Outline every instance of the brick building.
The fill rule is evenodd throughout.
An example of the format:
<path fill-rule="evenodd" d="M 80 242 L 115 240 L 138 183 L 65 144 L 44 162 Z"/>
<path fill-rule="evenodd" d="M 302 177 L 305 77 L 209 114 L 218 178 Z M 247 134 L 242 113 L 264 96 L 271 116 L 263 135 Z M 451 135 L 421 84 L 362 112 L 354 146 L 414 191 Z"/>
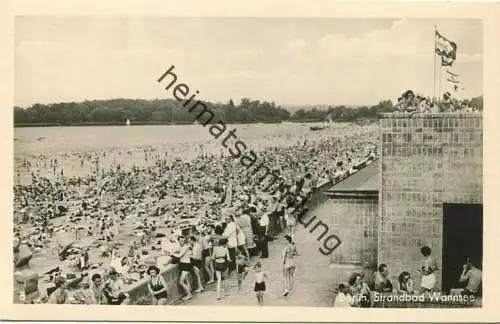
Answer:
<path fill-rule="evenodd" d="M 325 209 L 328 209 L 328 220 L 331 228 L 342 241 L 342 243 L 336 251 L 331 256 L 331 262 L 334 263 L 362 265 L 368 263 L 376 263 L 377 257 L 377 244 L 378 234 L 377 235 L 378 208 L 379 164 L 377 160 L 359 171 L 345 180 L 332 187 L 324 192 L 330 197 L 329 201 L 325 203 Z"/>
<path fill-rule="evenodd" d="M 483 129 L 482 116 L 474 113 L 463 114 L 448 113 L 444 114 L 419 114 L 412 116 L 405 114 L 385 114 L 379 119 L 381 154 L 380 159 L 326 191 L 330 198 L 323 210 L 323 218 L 329 217 L 332 230 L 337 232 L 342 243 L 331 257 L 332 263 L 384 263 L 388 265 L 393 283 L 402 271 L 410 271 L 418 285 L 420 281 L 419 269 L 423 260 L 419 249 L 425 245 L 430 247 L 440 266 L 437 287 L 446 291 L 456 286 L 463 265 L 469 257 L 481 268 L 482 258 L 482 146 Z"/>
<path fill-rule="evenodd" d="M 448 114 L 421 114 L 410 117 L 406 114 L 386 114 L 380 120 L 380 136 L 382 152 L 380 161 L 381 185 L 379 196 L 378 249 L 378 262 L 388 264 L 393 277 L 405 270 L 409 271 L 419 279 L 418 272 L 421 262 L 420 246 L 428 245 L 441 266 L 438 276 L 438 286 L 446 290 L 455 285 L 467 257 L 471 257 L 481 267 L 482 255 L 482 184 L 483 124 L 481 115 L 472 113 L 464 114 L 450 113 Z"/>

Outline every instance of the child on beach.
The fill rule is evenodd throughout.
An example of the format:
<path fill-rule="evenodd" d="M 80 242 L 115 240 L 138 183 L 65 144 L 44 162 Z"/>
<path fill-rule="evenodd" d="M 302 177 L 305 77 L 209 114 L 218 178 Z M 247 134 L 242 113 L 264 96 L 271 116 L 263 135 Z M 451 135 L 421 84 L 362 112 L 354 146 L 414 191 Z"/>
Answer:
<path fill-rule="evenodd" d="M 242 282 L 248 273 L 248 263 L 247 259 L 245 255 L 242 251 L 239 250 L 237 255 L 236 258 L 237 276 L 238 284 L 238 291 L 240 291 L 241 286 Z"/>
<path fill-rule="evenodd" d="M 265 280 L 266 280 L 268 276 L 267 272 L 262 271 L 262 267 L 260 262 L 257 262 L 254 267 L 253 269 L 255 273 L 255 281 L 254 290 L 256 294 L 258 305 L 263 306 L 264 297 L 264 293 L 266 289 L 266 287 Z"/>

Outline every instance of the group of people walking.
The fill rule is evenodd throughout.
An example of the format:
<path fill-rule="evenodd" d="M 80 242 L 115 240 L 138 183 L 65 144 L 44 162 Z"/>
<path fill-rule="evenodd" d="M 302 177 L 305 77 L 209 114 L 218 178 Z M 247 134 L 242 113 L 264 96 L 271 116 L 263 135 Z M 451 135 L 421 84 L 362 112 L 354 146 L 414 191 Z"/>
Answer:
<path fill-rule="evenodd" d="M 217 301 L 222 299 L 222 290 L 227 293 L 229 277 L 237 280 L 237 292 L 241 290 L 243 282 L 249 273 L 250 269 L 255 272 L 255 290 L 259 304 L 263 304 L 263 296 L 265 289 L 266 272 L 262 270 L 263 265 L 260 261 L 250 267 L 253 257 L 259 257 L 263 260 L 269 258 L 269 252 L 268 241 L 273 238 L 269 235 L 270 222 L 269 218 L 276 213 L 276 209 L 281 209 L 275 205 L 264 208 L 265 212 L 258 217 L 256 207 L 250 207 L 245 210 L 226 217 L 225 222 L 197 228 L 191 228 L 190 233 L 177 239 L 178 243 L 169 253 L 171 257 L 168 263 L 178 264 L 180 274 L 179 283 L 185 294 L 182 298 L 185 302 L 193 297 L 193 293 L 200 293 L 204 291 L 204 285 L 215 283 Z M 284 219 L 286 223 L 282 227 L 286 234 L 284 238 L 286 245 L 282 253 L 283 277 L 283 296 L 287 296 L 293 289 L 295 269 L 295 258 L 298 254 L 293 238 L 295 231 L 297 215 L 289 208 L 278 219 Z M 157 279 L 159 271 L 157 267 L 147 271 L 151 278 L 148 285 L 154 304 L 164 304 L 168 301 L 163 296 L 165 284 Z M 192 284 L 196 285 L 196 290 L 191 289 Z"/>

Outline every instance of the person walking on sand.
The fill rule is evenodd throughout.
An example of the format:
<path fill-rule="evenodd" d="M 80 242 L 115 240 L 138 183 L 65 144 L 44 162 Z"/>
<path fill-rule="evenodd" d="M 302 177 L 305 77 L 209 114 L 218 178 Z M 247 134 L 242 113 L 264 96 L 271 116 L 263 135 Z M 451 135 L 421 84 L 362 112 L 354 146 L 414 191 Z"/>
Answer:
<path fill-rule="evenodd" d="M 179 253 L 176 255 L 179 259 L 179 268 L 181 272 L 179 280 L 179 284 L 181 285 L 184 290 L 186 294 L 182 299 L 186 301 L 192 298 L 190 283 L 189 279 L 189 275 L 192 269 L 191 259 L 192 253 L 191 247 L 189 243 L 185 237 L 180 240 L 181 247 Z"/>
<path fill-rule="evenodd" d="M 214 246 L 213 253 L 214 265 L 217 283 L 217 300 L 221 300 L 220 291 L 221 285 L 221 281 L 224 280 L 224 286 L 227 291 L 227 276 L 228 266 L 230 259 L 229 251 L 227 247 L 227 239 L 223 238 L 218 241 L 218 246 Z"/>
<path fill-rule="evenodd" d="M 285 214 L 284 216 L 287 232 L 287 233 L 292 239 L 293 240 L 295 236 L 296 222 L 297 224 L 296 219 L 294 214 L 294 210 L 296 210 L 292 207 L 290 207 L 285 210 Z"/>
<path fill-rule="evenodd" d="M 237 280 L 238 291 L 240 291 L 242 283 L 248 273 L 248 260 L 243 251 L 238 251 L 237 253 L 236 260 Z"/>
<path fill-rule="evenodd" d="M 203 252 L 202 244 L 197 236 L 192 235 L 190 238 L 192 250 L 191 263 L 193 265 L 193 269 L 197 283 L 198 288 L 193 292 L 198 293 L 204 291 L 201 277 L 201 273 L 203 269 Z"/>
<path fill-rule="evenodd" d="M 208 280 L 207 285 L 215 282 L 214 278 L 215 274 L 214 266 L 212 258 L 212 229 L 213 228 L 209 227 L 204 230 L 204 235 L 201 240 L 202 242 L 202 255 L 204 263 L 204 268 L 208 276 Z"/>
<path fill-rule="evenodd" d="M 259 306 L 263 306 L 264 300 L 264 292 L 266 291 L 266 287 L 265 280 L 266 280 L 268 276 L 267 272 L 263 271 L 262 272 L 262 267 L 260 262 L 257 262 L 254 266 L 255 279 L 254 290 L 256 294 L 257 300 Z"/>
<path fill-rule="evenodd" d="M 285 240 L 286 238 L 287 244 L 283 251 L 283 261 L 284 291 L 282 295 L 285 297 L 293 290 L 294 279 L 294 275 L 296 267 L 295 258 L 298 255 L 296 247 L 290 235 L 285 235 Z"/>

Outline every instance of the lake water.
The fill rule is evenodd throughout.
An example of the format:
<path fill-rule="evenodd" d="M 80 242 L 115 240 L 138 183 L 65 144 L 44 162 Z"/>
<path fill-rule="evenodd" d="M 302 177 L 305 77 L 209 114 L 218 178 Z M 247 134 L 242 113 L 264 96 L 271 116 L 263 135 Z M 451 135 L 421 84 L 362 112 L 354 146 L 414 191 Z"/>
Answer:
<path fill-rule="evenodd" d="M 215 144 L 219 145 L 209 132 L 209 127 L 204 127 L 200 125 L 160 125 L 156 126 L 106 126 L 84 127 L 43 127 L 15 128 L 14 134 L 15 142 L 14 149 L 16 157 L 37 154 L 45 154 L 69 152 L 82 152 L 106 149 L 158 147 L 165 146 L 175 146 L 179 144 Z M 309 128 L 312 124 L 285 123 L 279 124 L 229 125 L 226 132 L 233 128 L 237 130 L 235 135 L 244 140 L 249 144 L 263 144 L 273 137 L 282 137 L 287 138 L 288 135 L 298 138 L 313 134 L 317 137 L 321 132 L 311 133 Z M 337 128 L 343 125 L 338 123 Z"/>

